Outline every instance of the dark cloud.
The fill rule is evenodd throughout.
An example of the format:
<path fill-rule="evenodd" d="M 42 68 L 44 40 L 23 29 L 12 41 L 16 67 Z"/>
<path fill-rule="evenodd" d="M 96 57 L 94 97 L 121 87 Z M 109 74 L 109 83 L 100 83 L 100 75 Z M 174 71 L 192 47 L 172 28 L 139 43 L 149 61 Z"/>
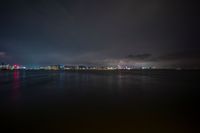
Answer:
<path fill-rule="evenodd" d="M 0 45 L 1 51 L 5 51 L 11 55 L 10 63 L 15 62 L 23 64 L 53 64 L 57 63 L 68 64 L 79 63 L 110 64 L 117 64 L 120 62 L 127 63 L 144 63 L 155 62 L 159 64 L 166 62 L 170 65 L 176 59 L 177 60 L 194 56 L 191 51 L 195 50 L 200 51 L 199 39 L 200 29 L 200 18 L 198 12 L 199 8 L 195 2 L 174 0 L 86 0 L 28 0 L 2 0 L 0 6 Z M 188 55 L 178 54 L 179 50 L 185 51 Z M 128 53 L 142 53 L 140 54 L 135 54 L 125 57 Z M 176 53 L 172 55 L 169 53 Z"/>
<path fill-rule="evenodd" d="M 0 50 L 0 59 L 4 59 L 8 57 L 9 56 L 5 53 L 7 52 L 1 52 Z"/>
<path fill-rule="evenodd" d="M 11 56 L 7 53 L 3 51 L 0 51 L 0 63 L 3 62 L 8 62 L 6 63 L 10 62 L 11 58 Z"/>
<path fill-rule="evenodd" d="M 163 55 L 153 58 L 152 62 L 153 61 L 156 64 L 158 64 L 158 66 L 169 66 L 174 67 L 191 68 L 200 68 L 200 54 L 197 49 L 196 51 L 185 51 L 173 53 L 170 53 Z"/>
<path fill-rule="evenodd" d="M 181 52 L 171 53 L 164 55 L 161 56 L 156 59 L 164 61 L 175 60 L 200 60 L 200 52 L 198 51 L 183 51 Z"/>
<path fill-rule="evenodd" d="M 0 52 L 0 57 L 3 57 L 7 54 L 5 52 Z"/>
<path fill-rule="evenodd" d="M 126 57 L 128 59 L 137 60 L 141 60 L 139 61 L 143 60 L 148 59 L 153 55 L 146 53 L 144 54 L 134 54 L 136 55 L 131 54 Z"/>

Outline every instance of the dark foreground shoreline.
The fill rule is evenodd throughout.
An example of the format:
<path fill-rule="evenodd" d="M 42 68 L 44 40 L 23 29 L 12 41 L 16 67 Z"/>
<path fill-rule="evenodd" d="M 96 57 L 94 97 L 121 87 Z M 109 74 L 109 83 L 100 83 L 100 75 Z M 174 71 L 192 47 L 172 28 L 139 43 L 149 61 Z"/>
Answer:
<path fill-rule="evenodd" d="M 179 132 L 188 133 L 197 131 L 199 129 L 198 120 L 199 111 L 198 107 L 200 98 L 200 83 L 200 70 L 113 70 L 115 71 L 86 70 L 72 71 L 74 70 L 61 71 L 27 70 L 29 71 L 0 71 L 0 106 L 1 130 L 6 129 L 6 131 L 19 132 L 38 132 L 36 133 L 51 132 L 61 133 L 68 132 L 102 132 L 109 133 L 114 132 L 133 133 L 131 132 L 144 133 L 148 132 L 157 133 L 175 133 Z"/>

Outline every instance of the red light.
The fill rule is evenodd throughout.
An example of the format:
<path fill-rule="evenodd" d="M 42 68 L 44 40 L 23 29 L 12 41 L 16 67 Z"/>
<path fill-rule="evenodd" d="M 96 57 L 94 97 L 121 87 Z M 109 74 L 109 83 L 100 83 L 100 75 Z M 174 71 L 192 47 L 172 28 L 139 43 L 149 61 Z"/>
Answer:
<path fill-rule="evenodd" d="M 19 65 L 15 64 L 13 65 L 14 69 L 18 69 L 19 67 Z"/>

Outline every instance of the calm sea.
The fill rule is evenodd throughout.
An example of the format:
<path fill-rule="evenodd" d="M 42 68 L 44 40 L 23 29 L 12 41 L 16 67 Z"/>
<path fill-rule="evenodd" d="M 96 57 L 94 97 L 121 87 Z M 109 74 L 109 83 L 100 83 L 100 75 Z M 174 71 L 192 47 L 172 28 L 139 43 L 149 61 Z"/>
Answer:
<path fill-rule="evenodd" d="M 58 133 L 67 132 L 93 132 L 91 133 L 100 132 L 117 133 L 142 132 L 146 133 L 151 132 L 157 133 L 188 132 L 192 132 L 199 129 L 198 118 L 199 113 L 200 87 L 200 71 L 155 70 L 147 71 L 137 70 L 139 71 L 0 71 L 0 113 L 1 127 L 14 132 L 54 132 Z"/>

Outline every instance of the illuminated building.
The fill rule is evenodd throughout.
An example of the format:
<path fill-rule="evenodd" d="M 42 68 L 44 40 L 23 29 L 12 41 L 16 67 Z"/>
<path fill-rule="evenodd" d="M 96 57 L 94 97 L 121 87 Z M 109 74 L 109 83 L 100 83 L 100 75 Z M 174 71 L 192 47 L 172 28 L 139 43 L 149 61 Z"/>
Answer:
<path fill-rule="evenodd" d="M 60 65 L 52 65 L 51 67 L 50 65 L 50 70 L 61 70 L 61 69 Z"/>
<path fill-rule="evenodd" d="M 86 70 L 88 68 L 85 66 L 81 65 L 76 68 L 79 70 Z"/>
<path fill-rule="evenodd" d="M 10 70 L 11 68 L 12 67 L 8 64 L 6 64 L 2 63 L 0 66 L 0 70 Z"/>
<path fill-rule="evenodd" d="M 76 66 L 70 66 L 66 65 L 65 67 L 64 65 L 64 70 L 75 70 L 76 68 Z"/>

